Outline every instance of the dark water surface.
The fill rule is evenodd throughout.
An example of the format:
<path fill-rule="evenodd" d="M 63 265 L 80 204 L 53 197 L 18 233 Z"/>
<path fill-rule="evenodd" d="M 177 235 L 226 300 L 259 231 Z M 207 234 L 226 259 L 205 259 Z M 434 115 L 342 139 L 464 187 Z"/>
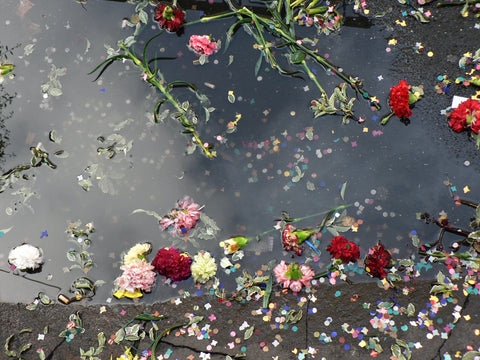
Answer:
<path fill-rule="evenodd" d="M 65 232 L 71 222 L 93 223 L 96 231 L 91 235 L 90 249 L 95 265 L 86 276 L 107 282 L 98 289 L 94 301 L 102 303 L 111 297 L 114 279 L 120 275 L 120 254 L 139 242 L 151 241 L 154 250 L 174 244 L 193 255 L 199 250 L 208 250 L 218 261 L 224 256 L 218 241 L 239 234 L 252 236 L 270 229 L 283 210 L 295 218 L 317 213 L 342 204 L 352 204 L 347 214 L 364 223 L 345 237 L 360 244 L 362 255 L 380 239 L 398 257 L 407 257 L 414 253 L 409 235 L 414 229 L 423 241 L 433 241 L 438 233 L 434 226 L 425 226 L 416 219 L 416 213 L 447 211 L 460 224 L 470 216 L 469 210 L 453 206 L 445 181 L 449 180 L 460 189 L 469 184 L 473 194 L 478 172 L 473 166 L 465 166 L 461 153 L 445 152 L 441 141 L 419 120 L 407 126 L 394 119 L 384 128 L 371 117 L 386 114 L 386 100 L 389 89 L 402 78 L 393 64 L 397 52 L 384 52 L 392 32 L 376 24 L 368 28 L 344 27 L 336 34 L 316 36 L 313 29 L 300 30 L 319 38 L 318 51 L 347 72 L 362 78 L 367 89 L 381 100 L 384 110 L 374 114 L 366 102 L 359 98 L 354 108 L 356 115 L 366 119 L 364 123 L 341 124 L 341 117 L 330 116 L 314 119 L 308 105 L 319 93 L 311 81 L 283 77 L 263 63 L 258 76 L 253 73 L 259 52 L 253 48 L 253 40 L 240 29 L 227 51 L 213 55 L 205 66 L 194 65 L 195 55 L 185 46 L 191 34 L 209 34 L 225 42 L 225 32 L 232 19 L 186 27 L 184 35 L 163 34 L 153 46 L 163 56 L 178 57 L 162 62 L 161 70 L 168 81 L 185 80 L 197 84 L 216 109 L 207 125 L 199 127 L 202 138 L 215 144 L 218 158 L 209 161 L 198 152 L 185 156 L 188 139 L 179 133 L 180 126 L 172 120 L 153 125 L 151 112 L 158 95 L 143 82 L 140 74 L 128 63 L 112 65 L 97 82 L 87 74 L 106 57 L 105 44 L 115 47 L 117 41 L 131 34 L 131 28 L 122 28 L 122 19 L 133 15 L 134 4 L 90 0 L 84 7 L 75 1 L 39 0 L 32 2 L 7 0 L 0 13 L 0 42 L 5 45 L 21 44 L 9 59 L 16 64 L 15 77 L 4 82 L 5 92 L 18 95 L 4 111 L 14 113 L 3 122 L 10 138 L 1 167 L 3 172 L 31 161 L 30 147 L 42 143 L 57 168 L 52 170 L 46 164 L 26 172 L 30 179 L 20 179 L 0 195 L 0 229 L 12 229 L 0 238 L 0 268 L 8 269 L 7 257 L 10 249 L 25 242 L 42 247 L 46 260 L 41 272 L 28 276 L 69 289 L 71 282 L 84 274 L 80 269 L 68 269 L 72 264 L 65 255 L 71 248 L 80 249 Z M 159 229 L 155 218 L 143 213 L 131 213 L 136 209 L 152 210 L 164 216 L 185 194 L 204 206 L 204 212 L 221 229 L 209 239 L 189 238 L 177 239 Z M 279 231 L 273 231 L 260 242 L 247 246 L 238 271 L 255 272 L 272 259 L 289 258 L 283 253 Z M 0 271 L 0 302 L 30 302 L 40 290 L 55 298 L 55 290 Z M 196 293 L 192 278 L 176 286 L 163 285 L 160 276 L 152 293 L 141 300 L 152 302 L 176 296 L 181 289 Z M 97 153 L 99 138 L 113 135 L 133 145 L 110 159 Z M 52 66 L 67 71 L 59 77 L 62 92 L 60 96 L 44 95 L 41 84 L 48 84 Z M 318 66 L 319 79 L 329 94 L 339 81 Z M 236 274 L 228 274 L 219 267 L 218 276 L 227 289 L 234 290 Z M 321 264 L 330 261 L 325 249 L 330 236 L 326 233 L 320 238 Z M 89 177 L 88 166 L 98 169 L 90 177 L 92 185 L 87 192 L 78 183 Z M 236 119 L 241 114 L 237 132 L 225 134 L 227 123 Z M 415 119 L 423 119 L 426 104 L 419 103 L 415 110 Z M 149 26 L 140 36 L 145 41 L 159 30 Z M 196 101 L 188 91 L 181 89 L 174 94 Z M 296 165 L 305 173 L 299 181 L 294 182 Z M 199 18 L 201 12 L 188 10 L 187 19 Z M 49 141 L 49 134 L 53 129 L 61 143 Z M 347 181 L 345 200 L 340 198 L 340 188 Z M 230 103 L 227 99 L 229 90 L 234 92 L 237 101 Z M 305 220 L 300 226 L 310 226 L 322 219 Z M 23 54 L 28 44 L 34 44 L 32 54 Z M 313 140 L 306 138 L 306 130 L 313 127 Z M 361 282 L 370 280 L 365 274 L 354 278 Z M 57 150 L 65 150 L 61 158 L 52 155 Z M 217 140 L 218 134 L 227 140 L 223 143 Z"/>

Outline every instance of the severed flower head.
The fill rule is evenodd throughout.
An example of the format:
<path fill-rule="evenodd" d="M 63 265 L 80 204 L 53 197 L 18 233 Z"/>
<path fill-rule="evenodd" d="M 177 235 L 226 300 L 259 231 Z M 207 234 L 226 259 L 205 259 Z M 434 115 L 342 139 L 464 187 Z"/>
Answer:
<path fill-rule="evenodd" d="M 303 246 L 299 246 L 312 235 L 314 234 L 314 230 L 298 230 L 291 224 L 286 224 L 282 232 L 282 240 L 284 247 L 285 251 L 294 251 L 296 255 L 302 255 L 303 251 Z"/>
<path fill-rule="evenodd" d="M 193 261 L 191 265 L 191 271 L 193 278 L 196 282 L 203 283 L 207 282 L 211 278 L 215 275 L 217 270 L 217 266 L 214 259 L 209 252 L 199 252 L 196 256 L 195 254 Z"/>
<path fill-rule="evenodd" d="M 153 265 L 149 263 L 144 259 L 136 259 L 130 263 L 120 266 L 120 269 L 123 270 L 123 274 L 115 280 L 115 285 L 121 290 L 130 293 L 134 293 L 139 290 L 150 292 L 154 283 L 156 274 L 155 274 Z"/>
<path fill-rule="evenodd" d="M 390 252 L 387 251 L 382 243 L 379 241 L 377 245 L 372 248 L 370 248 L 367 256 L 364 261 L 365 268 L 368 273 L 373 277 L 377 277 L 383 279 L 387 276 L 387 272 L 385 269 L 393 266 L 393 261 Z"/>
<path fill-rule="evenodd" d="M 145 259 L 145 255 L 149 254 L 151 252 L 152 248 L 151 244 L 147 242 L 148 243 L 141 243 L 137 244 L 131 248 L 129 250 L 124 256 L 123 259 L 123 263 L 126 265 L 130 264 L 134 261 L 138 259 Z"/>
<path fill-rule="evenodd" d="M 212 40 L 209 35 L 192 35 L 189 41 L 188 48 L 193 51 L 196 55 L 200 56 L 203 55 L 208 56 L 213 54 L 217 52 L 219 47 L 218 43 Z"/>
<path fill-rule="evenodd" d="M 193 201 L 189 196 L 186 196 L 182 200 L 177 201 L 177 208 L 169 210 L 171 211 L 159 221 L 160 228 L 163 230 L 168 230 L 174 233 L 181 235 L 185 234 L 193 228 L 195 227 L 200 218 L 201 212 L 203 207 Z"/>
<path fill-rule="evenodd" d="M 389 102 L 390 107 L 396 116 L 400 118 L 404 117 L 407 118 L 413 114 L 409 106 L 410 104 L 410 100 L 409 87 L 405 80 L 401 80 L 398 85 L 394 86 L 390 89 Z"/>
<path fill-rule="evenodd" d="M 281 284 L 285 288 L 289 288 L 295 292 L 299 292 L 303 286 L 309 286 L 312 279 L 315 275 L 313 270 L 307 265 L 303 264 L 299 265 L 294 263 L 287 265 L 283 259 L 274 269 L 273 271 L 276 277 L 276 281 Z"/>
<path fill-rule="evenodd" d="M 43 253 L 41 249 L 32 245 L 28 244 L 23 244 L 12 249 L 9 254 L 8 259 L 9 263 L 14 267 L 19 269 L 23 271 L 31 270 L 35 270 L 39 268 L 43 262 Z"/>
<path fill-rule="evenodd" d="M 174 247 L 168 248 L 160 249 L 152 262 L 154 266 L 158 273 L 170 279 L 174 282 L 178 282 L 186 279 L 191 276 L 191 268 L 192 258 L 185 253 L 181 253 L 179 250 Z"/>
<path fill-rule="evenodd" d="M 224 248 L 224 251 L 226 255 L 235 253 L 236 252 L 241 249 L 246 245 L 247 245 L 251 238 L 247 238 L 242 236 L 237 236 L 228 239 L 221 242 L 220 243 L 219 245 Z"/>
<path fill-rule="evenodd" d="M 449 125 L 453 130 L 457 132 L 461 132 L 469 128 L 476 134 L 478 134 L 480 130 L 480 101 L 471 99 L 467 99 L 467 100 L 459 104 L 453 111 L 450 115 Z"/>
<path fill-rule="evenodd" d="M 348 241 L 345 237 L 341 236 L 336 236 L 330 240 L 331 244 L 327 248 L 333 258 L 340 259 L 343 263 L 356 262 L 360 255 L 359 247 L 355 243 Z"/>
<path fill-rule="evenodd" d="M 154 20 L 159 23 L 160 28 L 165 29 L 170 32 L 177 32 L 185 22 L 185 12 L 180 9 L 174 5 L 158 4 L 156 8 L 155 13 Z"/>

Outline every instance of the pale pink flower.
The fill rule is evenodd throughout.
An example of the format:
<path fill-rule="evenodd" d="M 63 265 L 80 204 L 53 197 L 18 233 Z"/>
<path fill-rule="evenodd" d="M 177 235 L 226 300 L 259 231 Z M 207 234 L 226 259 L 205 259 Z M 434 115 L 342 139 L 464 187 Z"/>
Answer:
<path fill-rule="evenodd" d="M 178 208 L 170 210 L 169 214 L 163 217 L 159 222 L 160 227 L 164 230 L 169 230 L 175 233 L 184 234 L 193 228 L 194 228 L 200 217 L 202 207 L 198 204 L 193 201 L 190 197 L 186 196 L 183 199 L 178 201 L 177 204 Z"/>
<path fill-rule="evenodd" d="M 217 42 L 211 40 L 211 37 L 208 35 L 199 36 L 201 35 L 191 35 L 188 46 L 190 50 L 194 51 L 198 56 L 203 55 L 208 56 L 218 51 L 219 47 Z"/>
<path fill-rule="evenodd" d="M 122 290 L 127 291 L 133 293 L 137 289 L 145 291 L 151 291 L 152 285 L 154 284 L 155 278 L 154 266 L 143 259 L 138 259 L 130 263 L 120 266 L 120 269 L 123 270 L 123 274 L 115 280 L 115 285 Z"/>
<path fill-rule="evenodd" d="M 312 269 L 308 266 L 303 264 L 299 265 L 294 263 L 287 265 L 283 259 L 273 270 L 276 277 L 277 282 L 281 284 L 285 288 L 289 288 L 295 292 L 299 292 L 303 286 L 309 286 L 312 279 L 315 274 Z"/>

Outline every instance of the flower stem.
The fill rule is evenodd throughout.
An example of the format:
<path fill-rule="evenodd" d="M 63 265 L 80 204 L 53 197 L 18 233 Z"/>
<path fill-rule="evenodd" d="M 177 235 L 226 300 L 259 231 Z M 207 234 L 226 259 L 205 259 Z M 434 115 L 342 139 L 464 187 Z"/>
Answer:
<path fill-rule="evenodd" d="M 462 1 L 444 2 L 440 2 L 435 5 L 438 7 L 454 6 L 459 5 L 472 4 L 480 3 L 480 0 L 469 0 L 467 1 Z"/>
<path fill-rule="evenodd" d="M 180 105 L 172 95 L 171 95 L 169 90 L 159 82 L 157 78 L 150 68 L 145 58 L 143 62 L 129 49 L 121 42 L 120 47 L 134 63 L 137 66 L 142 69 L 144 74 L 146 74 L 146 81 L 157 88 L 165 96 L 169 103 L 173 105 L 180 114 L 179 118 L 181 123 L 188 128 L 190 132 L 207 157 L 213 158 L 213 155 L 200 138 L 195 129 L 193 124 L 191 124 Z"/>
<path fill-rule="evenodd" d="M 155 351 L 158 344 L 163 336 L 171 331 L 171 330 L 188 325 L 191 322 L 187 322 L 185 323 L 174 325 L 164 330 L 161 334 L 157 336 L 151 346 L 151 359 L 156 359 L 155 355 Z"/>
<path fill-rule="evenodd" d="M 0 271 L 11 274 L 15 276 L 17 276 L 33 282 L 35 282 L 40 284 L 58 289 L 60 292 L 62 289 L 62 288 L 56 285 L 50 284 L 47 283 L 39 280 L 30 278 L 24 275 L 21 275 L 13 273 L 4 269 L 0 268 Z"/>
<path fill-rule="evenodd" d="M 395 112 L 391 111 L 393 112 L 390 112 L 387 116 L 383 117 L 380 124 L 382 125 L 386 125 L 387 123 L 390 119 L 395 113 Z"/>

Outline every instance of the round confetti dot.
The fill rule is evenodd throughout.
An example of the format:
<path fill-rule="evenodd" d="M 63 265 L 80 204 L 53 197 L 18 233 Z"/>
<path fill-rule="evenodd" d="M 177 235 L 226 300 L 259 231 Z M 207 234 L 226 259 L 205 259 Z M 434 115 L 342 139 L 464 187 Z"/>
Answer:
<path fill-rule="evenodd" d="M 345 350 L 349 350 L 350 349 L 350 345 L 349 344 L 345 344 L 344 347 Z"/>
<path fill-rule="evenodd" d="M 435 54 L 431 51 L 430 50 L 427 54 L 428 57 L 433 57 L 434 55 Z"/>
<path fill-rule="evenodd" d="M 295 116 L 296 114 L 296 112 L 295 111 L 291 111 L 290 114 L 291 116 Z"/>
<path fill-rule="evenodd" d="M 345 343 L 345 338 L 344 337 L 340 337 L 339 340 L 340 343 Z"/>

